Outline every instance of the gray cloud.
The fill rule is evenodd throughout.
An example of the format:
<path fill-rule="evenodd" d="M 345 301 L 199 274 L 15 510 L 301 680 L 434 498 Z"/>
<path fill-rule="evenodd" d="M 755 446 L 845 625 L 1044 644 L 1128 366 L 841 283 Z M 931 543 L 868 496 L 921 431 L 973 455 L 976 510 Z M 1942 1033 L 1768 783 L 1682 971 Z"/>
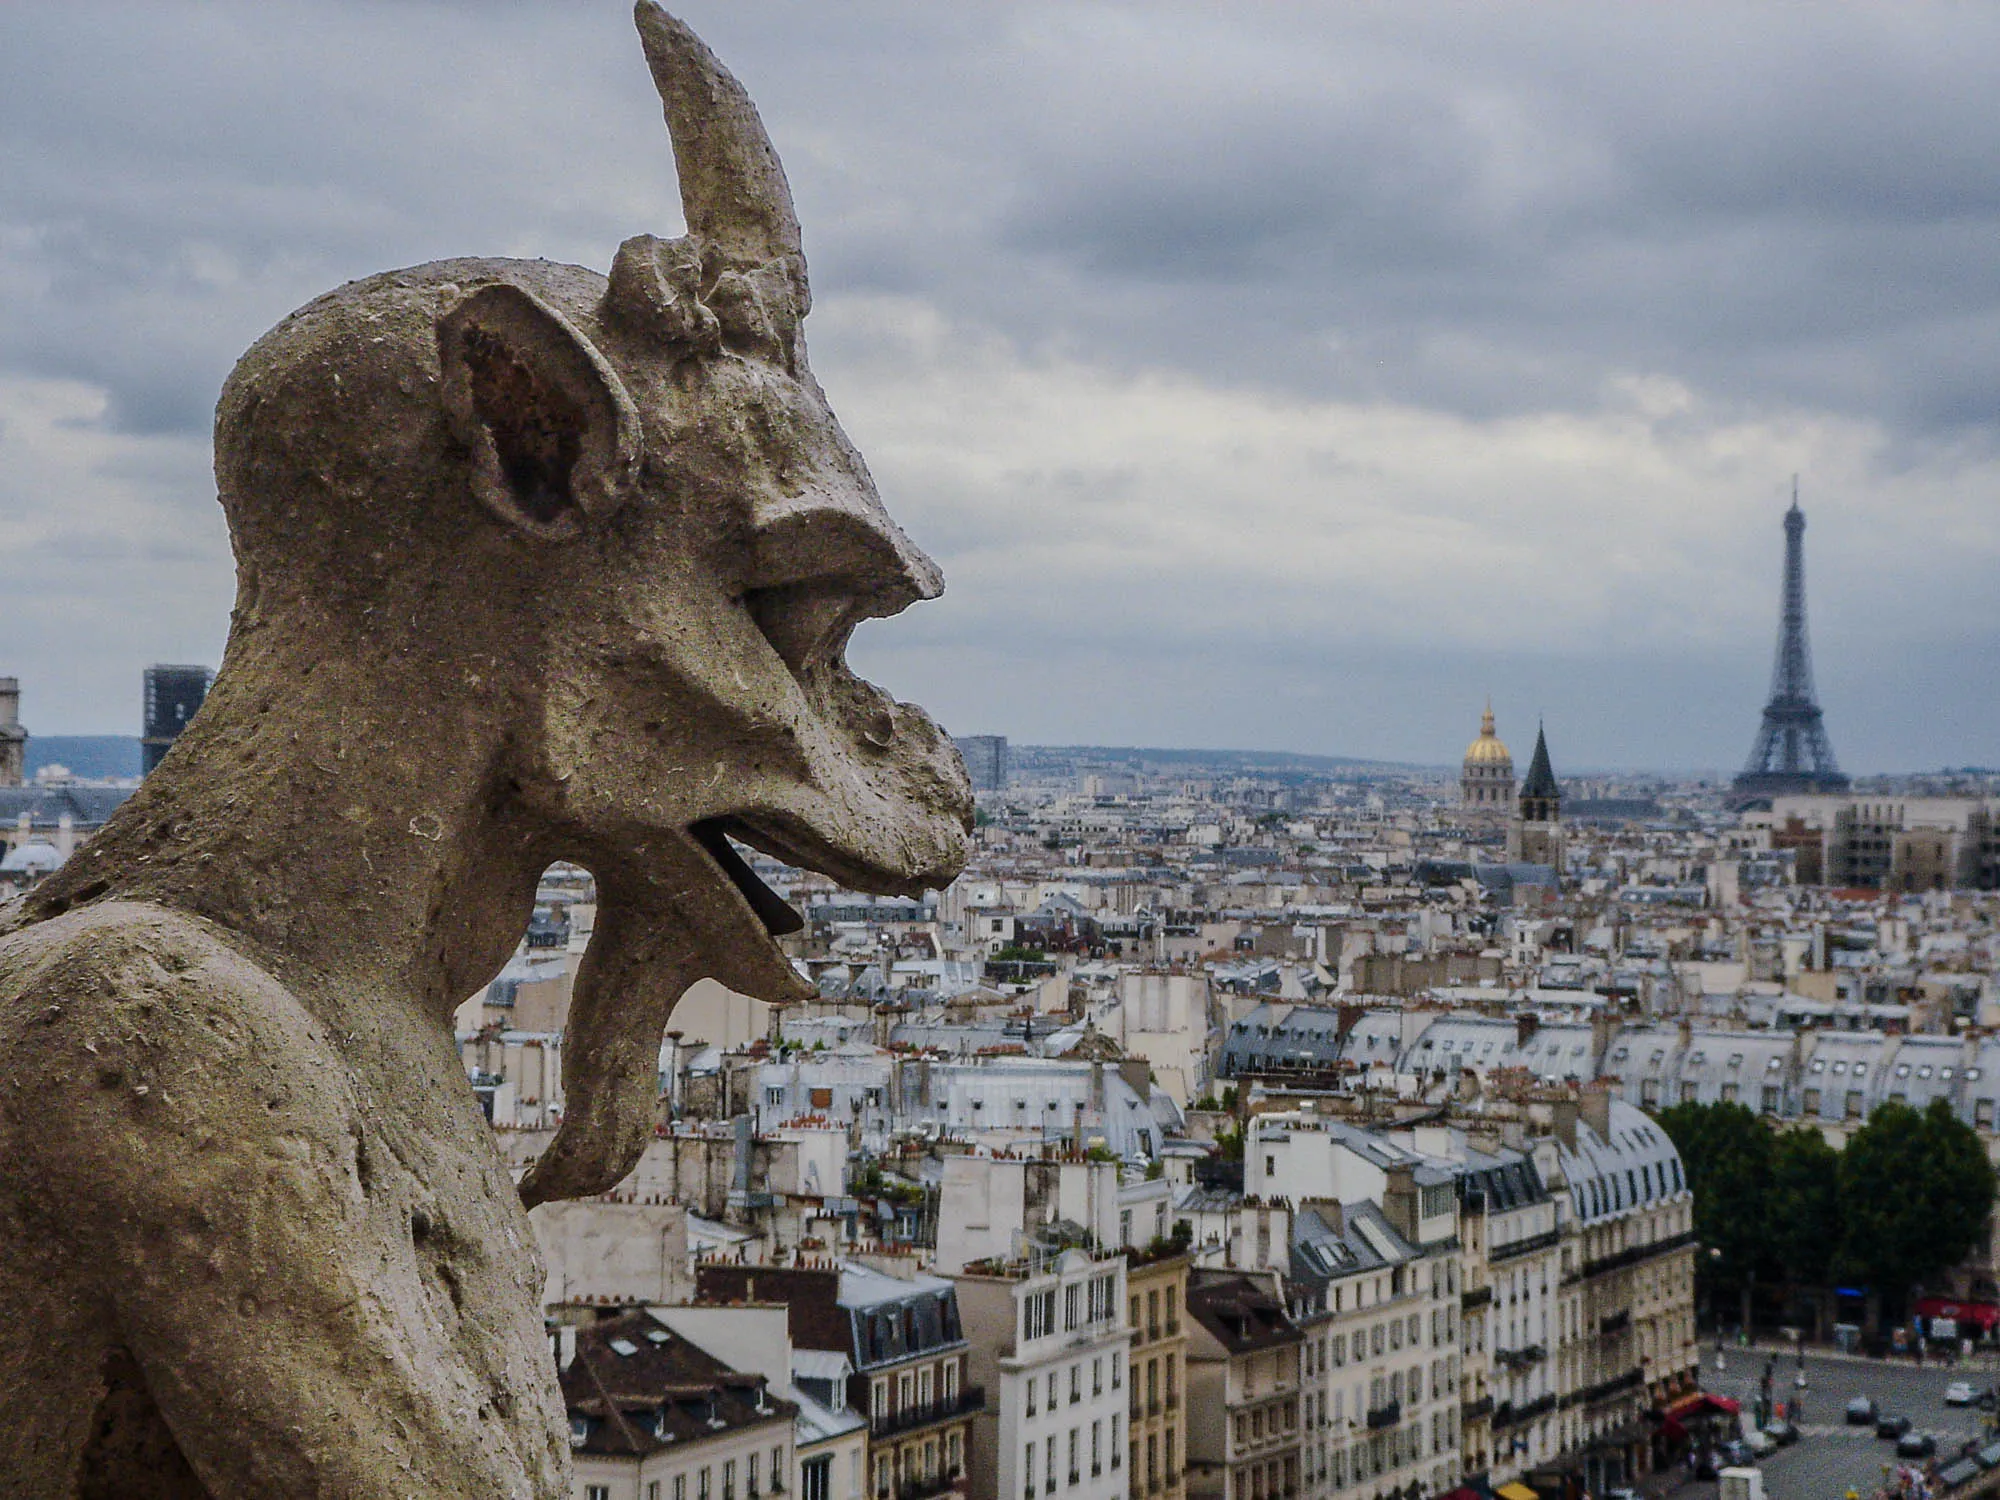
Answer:
<path fill-rule="evenodd" d="M 2000 717 L 1987 583 L 1995 551 L 1995 393 L 2000 387 L 1999 14 L 1949 3 L 1872 7 L 1142 4 L 690 1 L 685 13 L 752 87 L 788 160 L 815 270 L 815 364 L 899 511 L 953 576 L 946 601 L 862 634 L 856 657 L 960 726 L 1064 740 L 1246 741 L 1339 752 L 1450 757 L 1480 696 L 1549 711 L 1553 737 L 1586 761 L 1732 765 L 1749 741 L 1774 624 L 1777 510 L 1789 470 L 1806 471 L 1821 677 L 1838 749 L 1857 766 L 1988 759 Z M 669 155 L 623 3 L 84 3 L 0 13 L 0 587 L 41 612 L 8 643 L 51 732 L 128 724 L 137 656 L 213 656 L 227 611 L 227 556 L 199 457 L 216 391 L 237 353 L 288 310 L 342 279 L 452 253 L 543 255 L 603 266 L 624 235 L 678 227 Z"/>

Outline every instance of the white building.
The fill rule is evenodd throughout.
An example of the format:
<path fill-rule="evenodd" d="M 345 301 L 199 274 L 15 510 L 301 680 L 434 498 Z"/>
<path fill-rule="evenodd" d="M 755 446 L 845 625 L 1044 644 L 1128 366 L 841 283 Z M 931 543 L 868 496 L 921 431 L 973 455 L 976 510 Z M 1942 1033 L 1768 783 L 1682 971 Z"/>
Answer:
<path fill-rule="evenodd" d="M 1033 1251 L 1021 1261 L 975 1263 L 955 1275 L 960 1311 L 970 1341 L 973 1378 L 988 1391 L 987 1410 L 974 1420 L 970 1494 L 973 1500 L 1125 1500 L 1128 1490 L 1125 1468 L 1129 1329 L 1126 1323 L 1126 1268 L 1122 1254 L 1098 1259 L 1081 1250 Z"/>

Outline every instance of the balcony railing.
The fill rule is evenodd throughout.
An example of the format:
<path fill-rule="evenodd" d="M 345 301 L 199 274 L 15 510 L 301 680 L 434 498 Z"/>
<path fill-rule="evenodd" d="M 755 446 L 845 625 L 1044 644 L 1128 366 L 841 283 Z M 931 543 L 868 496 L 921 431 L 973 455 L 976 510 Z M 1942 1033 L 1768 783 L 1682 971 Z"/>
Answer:
<path fill-rule="evenodd" d="M 1368 1410 L 1365 1419 L 1365 1426 L 1370 1429 L 1381 1429 L 1395 1426 L 1401 1420 L 1401 1402 L 1392 1401 Z"/>
<path fill-rule="evenodd" d="M 1620 1395 L 1643 1384 L 1645 1375 L 1641 1369 L 1632 1369 L 1620 1375 L 1586 1388 L 1581 1396 L 1585 1403 L 1594 1403 Z"/>
<path fill-rule="evenodd" d="M 1461 1298 L 1461 1311 L 1471 1311 L 1491 1303 L 1494 1295 L 1491 1286 L 1483 1286 L 1463 1291 Z"/>
<path fill-rule="evenodd" d="M 1559 1242 L 1560 1236 L 1559 1231 L 1552 1230 L 1515 1241 L 1505 1246 L 1488 1250 L 1488 1263 L 1497 1263 L 1541 1250 L 1555 1247 Z"/>
<path fill-rule="evenodd" d="M 1632 1265 L 1694 1245 L 1697 1237 L 1690 1231 L 1677 1236 L 1643 1245 L 1634 1246 L 1626 1250 L 1586 1262 L 1582 1267 L 1582 1275 L 1587 1278 Z"/>
<path fill-rule="evenodd" d="M 1492 1416 L 1492 1425 L 1496 1432 L 1504 1428 L 1528 1422 L 1556 1408 L 1557 1398 L 1554 1393 L 1547 1393 L 1517 1406 L 1511 1403 L 1501 1403 L 1495 1407 Z"/>
<path fill-rule="evenodd" d="M 1631 1321 L 1630 1309 L 1622 1309 L 1617 1312 L 1599 1318 L 1599 1333 L 1604 1336 L 1615 1335 L 1629 1328 Z"/>
<path fill-rule="evenodd" d="M 1465 1421 L 1473 1421 L 1486 1417 L 1494 1411 L 1494 1398 L 1490 1395 L 1485 1395 L 1463 1403 L 1461 1410 L 1461 1419 Z"/>
<path fill-rule="evenodd" d="M 909 1479 L 897 1486 L 894 1492 L 894 1500 L 929 1500 L 954 1492 L 960 1483 L 961 1476 L 956 1473 L 941 1471 L 938 1475 L 928 1478 Z"/>
<path fill-rule="evenodd" d="M 905 1432 L 982 1410 L 985 1406 L 983 1387 L 962 1388 L 956 1395 L 873 1416 L 870 1420 L 870 1435 L 877 1439 Z"/>

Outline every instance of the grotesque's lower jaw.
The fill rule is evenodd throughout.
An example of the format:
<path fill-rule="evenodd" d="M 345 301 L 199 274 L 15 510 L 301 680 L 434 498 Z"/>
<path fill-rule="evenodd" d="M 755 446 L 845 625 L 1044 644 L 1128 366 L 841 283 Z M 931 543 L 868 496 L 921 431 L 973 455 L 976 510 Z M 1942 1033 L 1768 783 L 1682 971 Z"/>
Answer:
<path fill-rule="evenodd" d="M 742 836 L 742 825 L 730 818 L 715 818 L 691 825 L 688 831 L 690 836 L 715 864 L 720 872 L 738 892 L 771 937 L 784 936 L 802 930 L 805 920 L 796 910 L 767 886 L 736 851 L 730 841 L 732 834 Z"/>

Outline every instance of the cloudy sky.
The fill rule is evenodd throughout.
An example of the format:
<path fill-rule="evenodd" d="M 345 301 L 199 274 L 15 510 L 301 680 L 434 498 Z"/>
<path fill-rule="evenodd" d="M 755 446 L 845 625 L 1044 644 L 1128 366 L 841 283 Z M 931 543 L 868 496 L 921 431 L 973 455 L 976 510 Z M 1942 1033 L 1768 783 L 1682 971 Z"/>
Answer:
<path fill-rule="evenodd" d="M 1521 754 L 1544 714 L 1559 767 L 1735 768 L 1748 751 L 1771 666 L 1783 505 L 1801 475 L 1818 681 L 1836 751 L 1850 771 L 2000 763 L 2000 89 L 2000 9 L 1968 5 L 1334 4 L 684 0 L 682 12 L 752 89 L 791 172 L 814 278 L 813 364 L 900 520 L 946 567 L 949 594 L 856 638 L 856 665 L 955 728 L 1031 741 L 1273 748 L 1455 761 L 1488 693 Z M 232 574 L 209 471 L 209 413 L 233 358 L 286 311 L 345 278 L 452 254 L 543 256 L 604 268 L 623 237 L 680 228 L 670 154 L 625 4 L 619 3 L 97 3 L 0 9 L 0 670 L 24 678 L 23 718 L 38 733 L 133 732 L 143 664 L 220 657 Z"/>

